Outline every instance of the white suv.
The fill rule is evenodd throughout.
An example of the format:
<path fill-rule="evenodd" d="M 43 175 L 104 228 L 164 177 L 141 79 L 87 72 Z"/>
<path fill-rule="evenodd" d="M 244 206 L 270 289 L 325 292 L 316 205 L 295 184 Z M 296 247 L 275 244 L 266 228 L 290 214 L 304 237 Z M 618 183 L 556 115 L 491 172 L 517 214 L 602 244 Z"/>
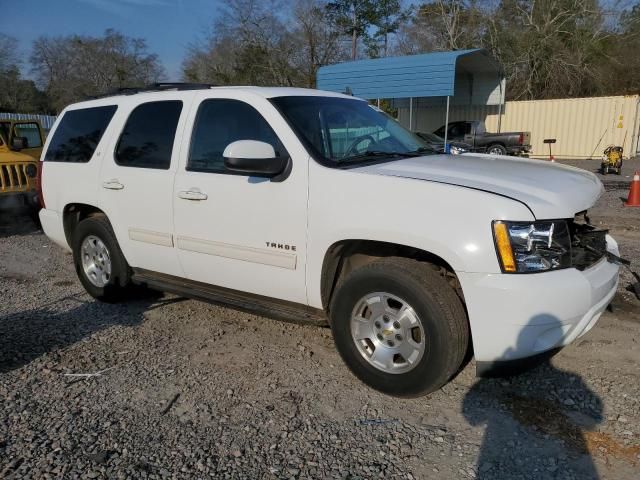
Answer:
<path fill-rule="evenodd" d="M 591 329 L 615 293 L 619 270 L 606 251 L 618 255 L 616 241 L 581 219 L 603 191 L 599 179 L 586 171 L 543 161 L 485 155 L 442 155 L 431 151 L 422 140 L 360 99 L 333 93 L 293 88 L 224 87 L 170 84 L 157 86 L 156 91 L 134 91 L 71 105 L 62 112 L 47 140 L 43 154 L 40 217 L 46 235 L 72 253 L 79 279 L 92 297 L 109 302 L 119 300 L 132 284 L 225 304 L 284 319 L 330 324 L 338 350 L 350 369 L 368 385 L 390 394 L 408 396 L 427 393 L 442 386 L 459 370 L 468 353 L 474 352 L 479 374 L 498 372 L 526 358 L 552 353 Z"/>

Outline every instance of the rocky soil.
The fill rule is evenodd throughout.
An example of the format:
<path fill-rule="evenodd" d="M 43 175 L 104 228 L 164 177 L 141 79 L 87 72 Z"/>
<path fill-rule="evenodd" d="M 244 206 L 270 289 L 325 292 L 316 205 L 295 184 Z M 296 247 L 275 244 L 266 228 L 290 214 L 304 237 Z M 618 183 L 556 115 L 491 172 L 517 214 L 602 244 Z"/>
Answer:
<path fill-rule="evenodd" d="M 53 478 L 163 478 L 518 479 L 640 479 L 640 303 L 629 290 L 633 277 L 625 271 L 611 312 L 606 312 L 593 330 L 540 367 L 509 379 L 475 379 L 473 361 L 448 385 L 430 396 L 406 401 L 382 395 L 359 383 L 343 364 L 333 346 L 330 329 L 284 323 L 173 296 L 151 296 L 122 305 L 99 304 L 85 294 L 75 276 L 70 255 L 63 253 L 16 210 L 1 210 L 0 219 L 0 478 L 42 479 Z M 613 182 L 592 212 L 592 221 L 610 226 L 623 252 L 640 271 L 640 209 L 624 209 L 620 199 L 627 191 Z"/>

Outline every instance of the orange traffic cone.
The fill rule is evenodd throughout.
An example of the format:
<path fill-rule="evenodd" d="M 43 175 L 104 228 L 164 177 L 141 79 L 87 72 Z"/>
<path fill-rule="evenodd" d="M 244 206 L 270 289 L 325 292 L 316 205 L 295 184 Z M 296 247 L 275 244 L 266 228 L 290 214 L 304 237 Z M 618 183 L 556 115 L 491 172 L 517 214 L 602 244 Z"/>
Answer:
<path fill-rule="evenodd" d="M 640 171 L 636 171 L 633 177 L 629 193 L 625 206 L 636 207 L 640 207 Z"/>

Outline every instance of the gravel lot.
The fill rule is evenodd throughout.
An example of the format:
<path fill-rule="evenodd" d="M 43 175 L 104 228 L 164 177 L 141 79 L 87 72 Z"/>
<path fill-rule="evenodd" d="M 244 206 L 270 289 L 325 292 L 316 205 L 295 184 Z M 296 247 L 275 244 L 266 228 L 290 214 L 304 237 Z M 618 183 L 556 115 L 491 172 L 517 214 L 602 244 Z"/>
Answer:
<path fill-rule="evenodd" d="M 110 305 L 97 303 L 84 293 L 74 274 L 71 257 L 49 242 L 18 210 L 0 210 L 0 478 L 250 478 L 559 479 L 640 479 L 640 303 L 628 289 L 633 277 L 624 272 L 612 312 L 606 312 L 597 327 L 544 365 L 511 379 L 475 379 L 473 361 L 448 385 L 430 396 L 412 400 L 394 399 L 368 389 L 351 375 L 335 351 L 329 329 L 288 324 L 173 296 L 151 296 L 128 304 Z M 640 209 L 624 209 L 620 198 L 626 196 L 625 177 L 609 176 L 607 191 L 592 211 L 592 221 L 610 226 L 625 256 L 640 270 Z M 87 378 L 70 375 L 97 373 Z"/>

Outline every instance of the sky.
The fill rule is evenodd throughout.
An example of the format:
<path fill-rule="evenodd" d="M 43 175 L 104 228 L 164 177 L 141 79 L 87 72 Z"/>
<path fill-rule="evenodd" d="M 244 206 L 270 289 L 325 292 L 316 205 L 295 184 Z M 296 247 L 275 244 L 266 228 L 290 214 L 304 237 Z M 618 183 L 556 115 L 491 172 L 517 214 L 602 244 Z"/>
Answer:
<path fill-rule="evenodd" d="M 113 28 L 128 36 L 146 39 L 149 52 L 158 54 L 167 74 L 167 81 L 180 81 L 181 63 L 189 44 L 203 38 L 210 29 L 220 4 L 219 0 L 14 0 L 0 0 L 0 32 L 16 38 L 19 42 L 22 58 L 28 63 L 32 41 L 42 35 L 52 36 L 74 34 L 100 36 L 108 28 Z M 29 77 L 28 64 L 22 74 Z"/>

